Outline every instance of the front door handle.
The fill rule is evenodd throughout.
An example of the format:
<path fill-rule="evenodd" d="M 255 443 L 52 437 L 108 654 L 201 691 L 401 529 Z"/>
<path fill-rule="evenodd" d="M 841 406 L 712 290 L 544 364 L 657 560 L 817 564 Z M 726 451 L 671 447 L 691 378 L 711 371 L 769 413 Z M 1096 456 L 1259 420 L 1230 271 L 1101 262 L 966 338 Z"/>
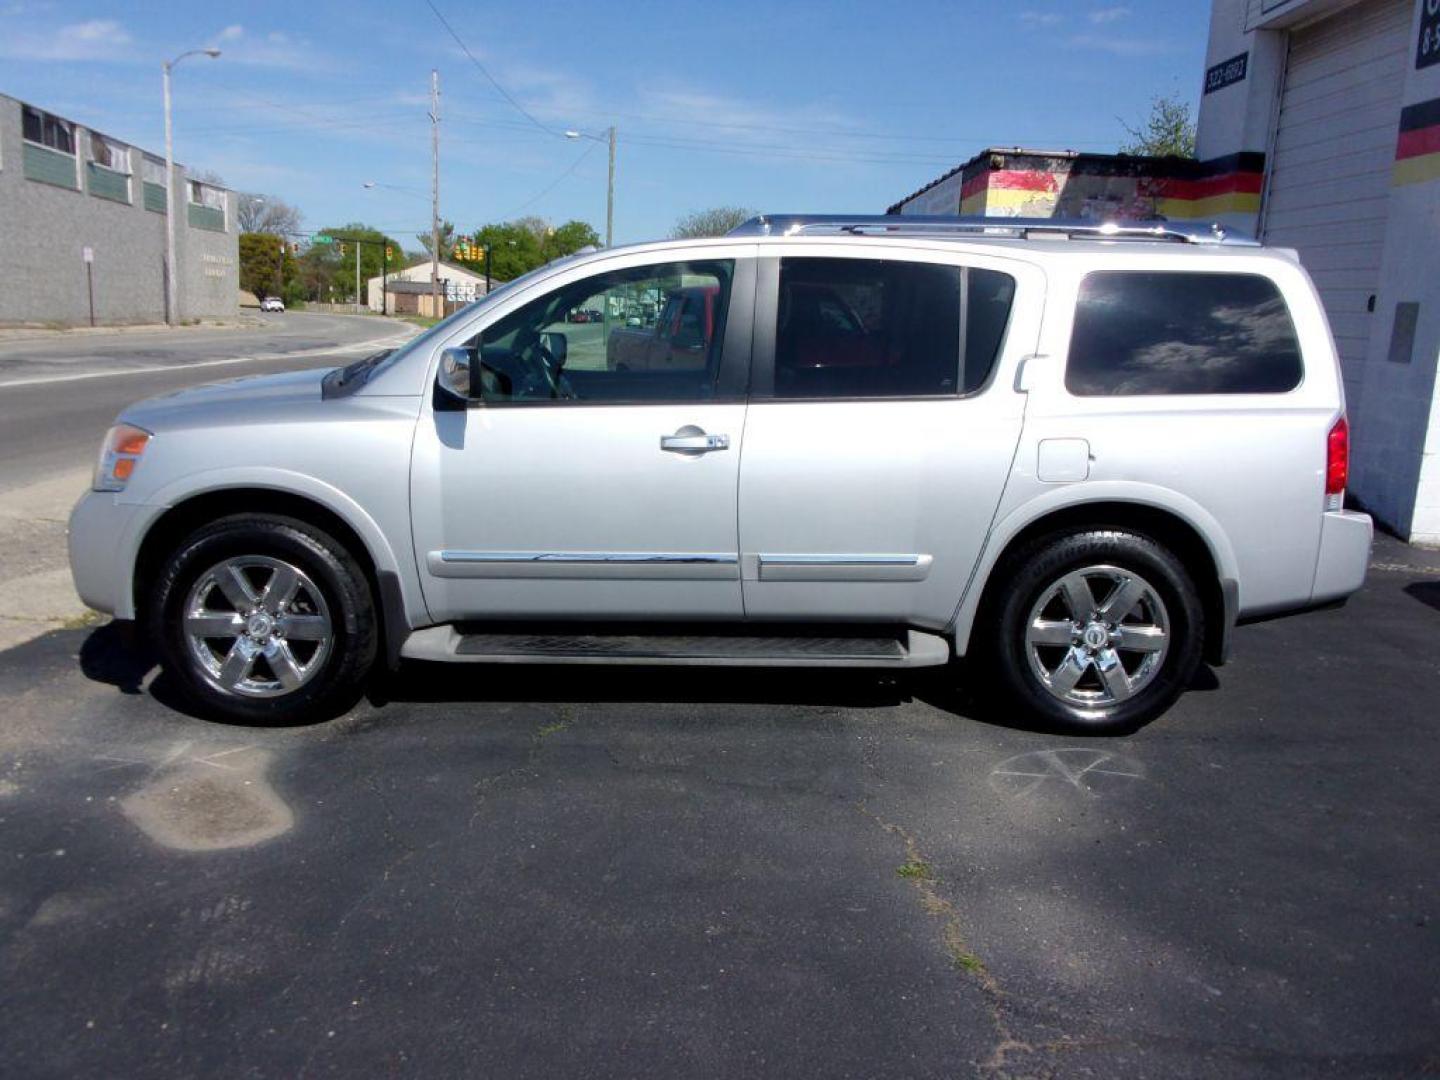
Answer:
<path fill-rule="evenodd" d="M 730 442 L 727 434 L 707 434 L 700 429 L 690 426 L 686 426 L 673 435 L 660 437 L 660 447 L 663 451 L 693 454 L 701 454 L 729 448 Z"/>

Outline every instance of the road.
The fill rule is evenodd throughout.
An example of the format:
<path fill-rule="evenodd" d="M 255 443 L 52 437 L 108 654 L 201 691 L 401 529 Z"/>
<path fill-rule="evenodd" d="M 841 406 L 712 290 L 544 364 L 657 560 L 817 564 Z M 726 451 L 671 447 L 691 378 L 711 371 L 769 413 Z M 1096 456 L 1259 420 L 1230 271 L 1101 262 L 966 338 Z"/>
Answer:
<path fill-rule="evenodd" d="M 21 487 L 62 470 L 91 466 L 102 435 L 120 409 L 135 400 L 187 386 L 234 377 L 328 365 L 363 354 L 365 348 L 404 339 L 416 331 L 410 325 L 386 319 L 296 312 L 263 316 L 253 325 L 230 329 L 190 328 L 117 333 L 64 333 L 8 340 L 0 334 L 0 460 L 6 461 L 0 492 Z"/>
<path fill-rule="evenodd" d="M 392 319 L 299 313 L 257 317 L 247 325 L 230 328 L 205 327 L 94 333 L 83 331 L 34 335 L 0 331 L 0 460 L 6 464 L 0 475 L 0 648 L 16 644 L 51 627 L 88 618 L 71 587 L 65 559 L 64 524 L 70 508 L 87 485 L 103 434 L 123 406 L 145 397 L 220 379 L 341 363 L 414 335 L 416 328 Z"/>
<path fill-rule="evenodd" d="M 1433 1075 L 1440 1057 L 1440 785 L 1436 785 L 1440 560 L 1384 540 L 1366 589 L 1344 608 L 1239 629 L 1232 664 L 1204 675 L 1173 711 L 1128 739 L 1066 739 L 1026 730 L 1017 717 L 979 717 L 948 674 L 413 667 L 336 723 L 290 731 L 231 728 L 187 717 L 124 628 L 58 630 L 0 655 L 0 1073 L 17 1077 L 357 1076 L 500 1077 L 1383 1077 Z"/>

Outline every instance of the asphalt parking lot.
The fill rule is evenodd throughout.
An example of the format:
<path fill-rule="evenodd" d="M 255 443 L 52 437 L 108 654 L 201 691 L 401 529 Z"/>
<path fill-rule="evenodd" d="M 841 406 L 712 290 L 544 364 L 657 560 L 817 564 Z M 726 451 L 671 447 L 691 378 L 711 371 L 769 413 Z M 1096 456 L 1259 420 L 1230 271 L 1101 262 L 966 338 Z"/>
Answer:
<path fill-rule="evenodd" d="M 219 726 L 180 713 L 125 626 L 58 630 L 0 655 L 0 1073 L 14 1077 L 213 1076 L 1217 1076 L 1374 1077 L 1440 1073 L 1440 706 L 1440 557 L 1381 542 L 1368 585 L 1347 607 L 1242 628 L 1231 665 L 1206 674 L 1170 714 L 1130 738 L 1085 740 L 1030 731 L 1016 718 L 976 718 L 966 698 L 933 674 L 554 668 L 408 667 L 385 694 L 324 727 L 270 731 Z"/>

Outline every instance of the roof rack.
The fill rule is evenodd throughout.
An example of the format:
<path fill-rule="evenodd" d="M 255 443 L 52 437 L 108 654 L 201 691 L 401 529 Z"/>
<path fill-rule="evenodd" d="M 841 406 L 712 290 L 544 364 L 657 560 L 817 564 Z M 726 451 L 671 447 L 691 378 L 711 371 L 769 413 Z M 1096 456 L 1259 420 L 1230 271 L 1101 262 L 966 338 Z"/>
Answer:
<path fill-rule="evenodd" d="M 1099 222 L 1075 219 L 931 215 L 842 215 L 792 214 L 788 215 L 761 215 L 746 221 L 728 233 L 732 236 L 786 236 L 837 233 L 868 236 L 913 236 L 1014 239 L 1071 238 L 1123 241 L 1142 241 L 1253 247 L 1260 246 L 1258 240 L 1214 222 L 1201 224 L 1179 224 L 1167 221 L 1139 222 Z"/>

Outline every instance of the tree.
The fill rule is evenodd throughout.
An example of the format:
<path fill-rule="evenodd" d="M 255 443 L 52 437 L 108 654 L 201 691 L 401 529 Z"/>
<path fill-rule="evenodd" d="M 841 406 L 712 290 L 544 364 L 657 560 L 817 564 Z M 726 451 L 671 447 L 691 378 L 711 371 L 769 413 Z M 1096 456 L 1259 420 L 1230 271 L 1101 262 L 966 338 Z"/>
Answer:
<path fill-rule="evenodd" d="M 241 232 L 260 233 L 271 233 L 277 235 L 292 235 L 300 232 L 303 216 L 299 210 L 276 196 L 242 193 L 237 196 L 237 220 Z"/>
<path fill-rule="evenodd" d="M 238 238 L 239 280 L 241 288 L 261 298 L 272 295 L 280 296 L 288 302 L 298 296 L 294 287 L 298 284 L 296 264 L 284 240 L 270 233 L 244 232 Z"/>
<path fill-rule="evenodd" d="M 454 224 L 447 220 L 441 220 L 439 229 L 440 251 L 439 257 L 442 262 L 452 260 L 454 244 Z M 427 231 L 416 235 L 427 255 L 430 253 L 433 238 L 432 233 Z"/>
<path fill-rule="evenodd" d="M 557 258 L 572 254 L 588 246 L 598 246 L 599 238 L 594 228 L 585 222 L 571 220 L 557 227 L 538 217 L 528 217 L 505 223 L 490 224 L 476 230 L 473 236 L 474 245 L 483 252 L 488 245 L 491 260 L 490 273 L 494 281 L 508 281 Z M 485 273 L 483 260 L 459 263 L 478 273 Z"/>
<path fill-rule="evenodd" d="M 1123 154 L 1161 156 L 1196 157 L 1196 127 L 1191 119 L 1189 106 L 1175 95 L 1152 98 L 1150 113 L 1139 128 L 1132 127 L 1122 119 L 1121 123 L 1130 137 L 1118 150 Z"/>
<path fill-rule="evenodd" d="M 370 278 L 380 276 L 383 269 L 391 273 L 398 272 L 405 264 L 400 244 L 379 230 L 362 223 L 354 222 L 320 230 L 321 234 L 334 237 L 331 245 L 313 245 L 307 255 L 307 281 L 315 281 L 326 286 L 333 285 L 338 296 L 344 299 L 355 299 L 356 240 L 365 241 L 358 245 L 359 255 L 361 299 L 365 299 L 366 283 Z M 392 254 L 387 262 L 385 255 L 387 246 Z M 311 253 L 320 252 L 311 259 Z"/>
<path fill-rule="evenodd" d="M 678 220 L 672 231 L 672 237 L 681 239 L 722 236 L 756 215 L 756 210 L 731 205 L 715 207 L 691 212 Z"/>

